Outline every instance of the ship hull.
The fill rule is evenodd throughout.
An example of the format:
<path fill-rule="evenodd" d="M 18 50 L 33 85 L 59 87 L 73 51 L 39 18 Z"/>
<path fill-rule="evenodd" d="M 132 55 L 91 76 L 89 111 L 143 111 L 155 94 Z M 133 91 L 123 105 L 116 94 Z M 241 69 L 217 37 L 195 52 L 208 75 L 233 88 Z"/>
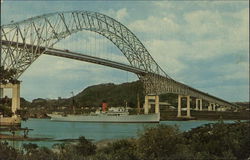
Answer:
<path fill-rule="evenodd" d="M 49 114 L 49 115 L 53 121 L 65 121 L 84 122 L 93 122 L 112 123 L 159 123 L 160 119 L 160 114 L 135 115 L 123 115 L 117 116 L 99 115 L 94 116 L 90 115 L 68 115 L 66 116 Z"/>

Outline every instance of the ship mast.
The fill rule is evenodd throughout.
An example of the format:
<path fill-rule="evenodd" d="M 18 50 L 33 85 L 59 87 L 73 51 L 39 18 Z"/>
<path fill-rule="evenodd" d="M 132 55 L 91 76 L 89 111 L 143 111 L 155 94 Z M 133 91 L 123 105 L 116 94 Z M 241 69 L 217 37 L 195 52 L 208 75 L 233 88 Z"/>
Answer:
<path fill-rule="evenodd" d="M 75 103 L 74 96 L 74 92 L 73 91 L 71 92 L 72 96 L 72 102 L 73 114 L 75 114 Z"/>

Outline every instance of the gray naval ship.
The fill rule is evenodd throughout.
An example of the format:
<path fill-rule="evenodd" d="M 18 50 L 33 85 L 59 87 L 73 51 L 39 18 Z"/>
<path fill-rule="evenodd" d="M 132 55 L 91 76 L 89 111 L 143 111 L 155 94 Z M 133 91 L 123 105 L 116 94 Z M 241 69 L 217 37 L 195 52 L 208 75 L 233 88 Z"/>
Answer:
<path fill-rule="evenodd" d="M 98 110 L 95 112 L 87 115 L 81 114 L 83 115 L 70 114 L 66 115 L 58 114 L 49 114 L 47 115 L 51 117 L 51 120 L 56 121 L 69 121 L 88 122 L 97 122 L 116 123 L 114 122 L 121 123 L 159 123 L 160 119 L 160 113 L 142 114 L 133 115 L 129 115 L 129 113 L 127 109 L 125 108 L 118 108 L 116 109 L 110 109 L 106 111 L 102 111 Z"/>

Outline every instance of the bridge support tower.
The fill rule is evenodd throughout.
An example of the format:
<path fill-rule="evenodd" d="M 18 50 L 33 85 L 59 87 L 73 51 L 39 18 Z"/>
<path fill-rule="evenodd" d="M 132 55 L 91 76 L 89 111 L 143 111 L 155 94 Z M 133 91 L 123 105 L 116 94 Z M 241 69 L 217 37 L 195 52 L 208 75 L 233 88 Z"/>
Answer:
<path fill-rule="evenodd" d="M 196 106 L 195 110 L 197 110 L 198 112 L 198 110 L 202 111 L 202 99 L 196 99 Z"/>
<path fill-rule="evenodd" d="M 160 112 L 159 105 L 159 96 L 157 95 L 146 95 L 145 97 L 144 110 L 144 114 L 148 114 L 149 112 L 149 110 L 151 107 L 149 103 L 149 100 L 155 100 L 155 113 L 159 113 Z"/>
<path fill-rule="evenodd" d="M 6 88 L 11 88 L 12 90 L 12 98 L 11 111 L 15 114 L 11 117 L 3 117 L 3 115 L 0 115 L 0 125 L 8 125 L 6 126 L 12 125 L 16 125 L 20 126 L 21 124 L 21 120 L 20 116 L 18 116 L 16 112 L 19 108 L 20 110 L 20 82 L 14 84 L 10 83 L 4 84 L 0 84 L 0 90 L 2 90 L 2 91 Z M 3 96 L 3 92 L 1 93 L 2 95 L 0 96 Z"/>
<path fill-rule="evenodd" d="M 15 114 L 18 109 L 20 109 L 20 82 L 19 82 L 15 84 L 10 83 L 4 84 L 0 84 L 0 90 L 2 90 L 3 91 L 5 87 L 6 88 L 11 88 L 12 90 L 12 102 L 11 109 L 14 114 Z M 4 93 L 1 93 L 2 95 L 0 95 L 1 96 L 3 96 L 3 94 Z"/>
<path fill-rule="evenodd" d="M 191 118 L 190 109 L 190 96 L 188 96 L 178 95 L 178 112 L 177 117 L 180 118 L 182 117 L 187 118 Z M 181 100 L 182 98 L 186 98 L 187 100 L 187 112 L 186 116 L 182 116 L 181 113 Z"/>
<path fill-rule="evenodd" d="M 214 110 L 212 111 L 216 111 L 216 104 L 214 104 L 212 109 Z"/>
<path fill-rule="evenodd" d="M 216 107 L 215 103 L 209 103 L 208 110 L 209 111 L 216 111 Z"/>
<path fill-rule="evenodd" d="M 2 88 L 0 88 L 0 98 L 3 98 L 4 93 L 4 89 Z"/>

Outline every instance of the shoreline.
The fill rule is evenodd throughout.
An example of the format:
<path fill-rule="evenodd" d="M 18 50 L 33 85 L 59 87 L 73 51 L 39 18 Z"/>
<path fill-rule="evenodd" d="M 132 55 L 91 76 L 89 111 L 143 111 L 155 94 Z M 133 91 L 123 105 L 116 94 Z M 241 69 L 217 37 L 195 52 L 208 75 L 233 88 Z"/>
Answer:
<path fill-rule="evenodd" d="M 195 118 L 195 120 L 232 120 L 250 120 L 250 112 L 237 112 L 223 111 L 225 112 L 219 111 L 196 111 L 192 110 L 191 112 L 191 116 Z M 161 111 L 161 121 L 182 121 L 182 119 L 181 118 L 177 118 L 177 111 Z M 186 111 L 182 111 L 182 115 L 186 115 Z"/>

